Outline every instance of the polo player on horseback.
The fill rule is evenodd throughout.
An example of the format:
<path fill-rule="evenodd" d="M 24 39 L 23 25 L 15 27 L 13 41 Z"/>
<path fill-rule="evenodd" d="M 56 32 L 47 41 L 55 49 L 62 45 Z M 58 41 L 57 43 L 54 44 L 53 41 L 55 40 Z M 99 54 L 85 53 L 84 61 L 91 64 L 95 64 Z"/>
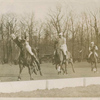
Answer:
<path fill-rule="evenodd" d="M 32 49 L 30 45 L 29 44 L 29 37 L 27 35 L 24 40 L 25 40 L 25 47 L 29 54 L 33 57 L 37 64 L 39 69 L 40 69 L 40 65 L 38 60 L 34 53 L 33 54 Z M 11 37 L 16 44 L 17 44 L 17 46 L 21 48 L 21 43 L 20 43 L 22 39 L 21 36 L 16 36 L 13 34 L 11 34 Z"/>
<path fill-rule="evenodd" d="M 98 55 L 96 51 L 98 50 L 98 47 L 93 43 L 95 42 L 91 42 L 91 46 L 89 48 L 89 52 L 90 52 L 88 56 L 89 59 L 92 54 L 94 50 L 95 52 L 95 54 L 98 59 Z"/>
<path fill-rule="evenodd" d="M 54 45 L 54 49 L 55 49 L 59 48 L 61 51 L 62 49 L 62 51 L 64 55 L 64 59 L 68 59 L 67 54 L 68 49 L 67 48 L 66 39 L 67 38 L 63 37 L 63 33 L 59 33 L 59 36 Z M 54 51 L 54 55 L 55 57 L 56 50 Z"/>

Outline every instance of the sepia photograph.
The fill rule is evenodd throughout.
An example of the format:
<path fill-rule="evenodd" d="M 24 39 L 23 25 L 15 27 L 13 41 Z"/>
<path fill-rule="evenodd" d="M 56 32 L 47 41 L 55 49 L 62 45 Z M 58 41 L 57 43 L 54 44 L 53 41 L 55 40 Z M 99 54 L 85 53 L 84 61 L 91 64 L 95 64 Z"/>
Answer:
<path fill-rule="evenodd" d="M 81 98 L 81 100 L 100 100 L 100 0 L 0 0 L 0 100 L 4 100 L 6 99 L 10 100 L 14 99 L 19 100 L 45 100 L 43 99 L 50 100 L 66 100 L 64 99 L 73 100 L 73 99 L 77 100 Z"/>

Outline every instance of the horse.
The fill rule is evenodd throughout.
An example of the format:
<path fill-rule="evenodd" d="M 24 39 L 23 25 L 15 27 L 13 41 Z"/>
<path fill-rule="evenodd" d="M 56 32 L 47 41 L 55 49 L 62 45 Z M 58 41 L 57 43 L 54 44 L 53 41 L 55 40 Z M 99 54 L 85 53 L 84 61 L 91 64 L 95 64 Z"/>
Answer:
<path fill-rule="evenodd" d="M 89 61 L 91 65 L 91 71 L 92 71 L 96 72 L 97 70 L 97 58 L 95 54 L 95 50 L 93 50 L 91 55 L 89 59 Z M 93 67 L 93 65 L 94 65 L 94 66 Z"/>
<path fill-rule="evenodd" d="M 55 65 L 56 69 L 57 71 L 58 69 L 58 74 L 60 74 L 62 69 L 64 75 L 65 72 L 67 75 L 67 68 L 69 63 L 71 63 L 73 72 L 75 73 L 74 67 L 73 64 L 73 60 L 70 52 L 68 50 L 67 53 L 67 57 L 69 58 L 65 59 L 63 51 L 60 49 L 56 49 L 56 51 L 54 57 L 55 63 L 56 67 Z M 63 65 L 65 65 L 65 69 L 64 70 Z"/>
<path fill-rule="evenodd" d="M 32 73 L 35 72 L 33 73 L 38 74 L 36 73 L 36 69 L 39 70 L 41 76 L 42 75 L 41 70 L 38 66 L 37 68 L 37 65 L 35 61 L 26 49 L 25 46 L 25 42 L 23 39 L 20 43 L 21 47 L 20 49 L 19 62 L 19 70 L 20 68 L 19 73 L 18 80 L 21 80 L 21 74 L 24 67 L 25 69 L 25 66 L 28 67 L 28 71 L 30 76 L 30 80 L 33 80 Z M 33 52 L 36 54 L 35 49 Z"/>

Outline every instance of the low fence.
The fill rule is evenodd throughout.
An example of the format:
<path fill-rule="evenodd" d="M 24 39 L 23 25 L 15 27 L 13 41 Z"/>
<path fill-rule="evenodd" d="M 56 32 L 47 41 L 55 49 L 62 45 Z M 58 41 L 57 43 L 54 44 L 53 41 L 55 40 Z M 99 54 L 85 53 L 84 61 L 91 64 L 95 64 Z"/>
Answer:
<path fill-rule="evenodd" d="M 100 84 L 100 77 L 88 77 L 84 78 L 75 78 L 59 79 L 45 80 L 41 80 L 25 81 L 9 82 L 0 82 L 0 93 L 10 93 L 14 92 L 27 91 L 39 90 L 48 89 L 52 89 L 57 88 L 59 89 L 67 87 L 73 87 L 82 86 L 86 86 L 96 84 L 94 85 L 99 84 Z"/>

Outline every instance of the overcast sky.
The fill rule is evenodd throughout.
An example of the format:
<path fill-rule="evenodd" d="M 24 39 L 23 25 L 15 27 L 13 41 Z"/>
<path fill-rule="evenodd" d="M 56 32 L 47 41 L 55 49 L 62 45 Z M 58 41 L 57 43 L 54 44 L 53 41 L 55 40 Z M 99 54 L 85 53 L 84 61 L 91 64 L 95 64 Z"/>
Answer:
<path fill-rule="evenodd" d="M 56 4 L 60 4 L 64 7 L 67 6 L 71 8 L 72 10 L 73 8 L 75 12 L 79 13 L 87 9 L 91 9 L 92 10 L 96 9 L 100 7 L 100 0 L 0 0 L 0 11 L 1 15 L 3 13 L 11 12 L 18 13 L 23 13 L 27 12 L 29 13 L 33 11 L 34 12 L 37 19 L 41 19 L 45 18 L 46 14 L 47 13 L 49 8 L 53 9 L 56 5 Z"/>

